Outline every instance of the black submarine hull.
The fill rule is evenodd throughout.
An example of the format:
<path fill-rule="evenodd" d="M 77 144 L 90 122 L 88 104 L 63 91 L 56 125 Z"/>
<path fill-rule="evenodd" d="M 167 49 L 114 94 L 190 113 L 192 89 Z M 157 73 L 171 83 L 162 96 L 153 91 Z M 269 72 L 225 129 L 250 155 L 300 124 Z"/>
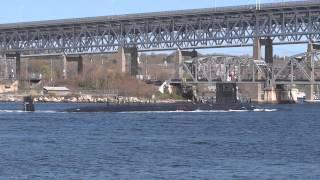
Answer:
<path fill-rule="evenodd" d="M 255 108 L 250 104 L 237 103 L 231 104 L 206 104 L 198 103 L 200 104 L 190 103 L 156 103 L 154 104 L 112 104 L 94 105 L 83 107 L 78 107 L 70 109 L 65 110 L 64 112 L 164 112 L 169 111 L 167 112 L 174 111 L 203 111 L 226 110 L 252 110 Z"/>
<path fill-rule="evenodd" d="M 252 101 L 247 101 L 243 103 L 237 99 L 237 87 L 236 83 L 216 83 L 216 99 L 215 103 L 207 101 L 202 101 L 198 101 L 198 103 L 193 102 L 178 102 L 172 103 L 136 104 L 113 104 L 97 105 L 93 105 L 85 107 L 80 107 L 67 110 L 65 112 L 132 112 L 155 111 L 196 111 L 198 110 L 203 111 L 226 110 L 254 110 L 254 107 L 248 102 Z M 204 102 L 200 104 L 199 102 Z"/>

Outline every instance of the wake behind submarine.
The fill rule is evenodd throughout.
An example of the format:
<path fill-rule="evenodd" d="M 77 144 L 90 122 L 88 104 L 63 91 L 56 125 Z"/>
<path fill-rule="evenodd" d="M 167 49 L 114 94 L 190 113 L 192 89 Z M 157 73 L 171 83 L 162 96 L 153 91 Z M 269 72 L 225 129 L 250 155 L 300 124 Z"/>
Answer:
<path fill-rule="evenodd" d="M 216 86 L 217 91 L 216 92 L 216 102 L 186 102 L 164 103 L 153 103 L 141 104 L 135 103 L 129 104 L 131 103 L 125 104 L 109 104 L 91 105 L 84 107 L 77 107 L 69 109 L 64 110 L 63 112 L 150 112 L 154 111 L 155 112 L 178 111 L 202 111 L 225 110 L 255 110 L 250 101 L 244 102 L 240 102 L 237 98 L 237 87 L 235 83 L 217 83 Z"/>

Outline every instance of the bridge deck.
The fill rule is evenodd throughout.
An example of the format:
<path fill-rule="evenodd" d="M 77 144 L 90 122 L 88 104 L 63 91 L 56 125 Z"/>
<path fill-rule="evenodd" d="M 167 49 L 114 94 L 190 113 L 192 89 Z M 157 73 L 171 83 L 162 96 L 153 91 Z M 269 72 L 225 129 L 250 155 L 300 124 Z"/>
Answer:
<path fill-rule="evenodd" d="M 78 18 L 70 19 L 52 20 L 44 21 L 24 22 L 16 23 L 0 24 L 0 31 L 4 31 L 8 30 L 30 28 L 36 28 L 56 26 L 80 25 L 83 24 L 93 24 L 111 22 L 126 22 L 143 20 L 166 19 L 170 19 L 176 17 L 178 18 L 183 16 L 205 16 L 217 14 L 231 14 L 236 13 L 251 12 L 251 13 L 256 11 L 256 5 L 243 5 L 239 6 L 219 7 L 214 9 L 212 8 L 195 9 L 185 10 L 169 11 L 146 13 L 142 13 L 121 15 L 103 16 L 94 17 Z M 262 4 L 259 12 L 278 11 L 291 9 L 310 9 L 314 8 L 317 9 L 319 8 L 320 0 L 308 0 L 306 1 L 297 1 L 277 3 L 270 3 Z"/>
<path fill-rule="evenodd" d="M 85 18 L 44 21 L 4 24 L 0 25 L 0 54 L 15 53 L 19 53 L 24 55 L 65 53 L 68 54 L 98 53 L 117 52 L 120 47 L 135 47 L 140 51 L 188 49 L 251 46 L 256 38 L 270 38 L 274 44 L 281 44 L 304 43 L 311 41 L 320 41 L 320 0 L 311 0 L 307 1 L 300 1 L 262 4 L 259 11 L 255 5 L 249 5 L 228 7 L 184 10 L 176 11 L 107 16 Z"/>

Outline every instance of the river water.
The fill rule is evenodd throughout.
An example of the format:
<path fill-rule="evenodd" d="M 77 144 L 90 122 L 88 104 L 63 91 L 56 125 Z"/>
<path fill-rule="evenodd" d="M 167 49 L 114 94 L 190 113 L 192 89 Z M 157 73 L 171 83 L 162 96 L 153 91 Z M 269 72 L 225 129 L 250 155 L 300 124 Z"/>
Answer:
<path fill-rule="evenodd" d="M 38 112 L 32 113 L 26 113 L 16 110 L 22 107 L 18 104 L 0 104 L 0 179 L 165 179 L 320 179 L 320 105 L 288 105 L 264 106 L 255 112 L 204 112 L 134 113 L 57 113 L 51 109 L 64 109 L 73 105 L 63 104 L 43 104 L 37 105 Z"/>

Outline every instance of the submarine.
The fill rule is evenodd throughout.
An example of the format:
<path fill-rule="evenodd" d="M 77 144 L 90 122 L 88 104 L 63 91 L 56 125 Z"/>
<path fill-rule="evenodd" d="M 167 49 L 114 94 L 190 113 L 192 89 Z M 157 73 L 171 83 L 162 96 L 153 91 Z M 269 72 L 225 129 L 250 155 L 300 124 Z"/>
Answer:
<path fill-rule="evenodd" d="M 23 111 L 28 112 L 34 112 L 35 110 L 34 101 L 32 96 L 27 96 L 23 98 Z"/>
<path fill-rule="evenodd" d="M 131 103 L 125 104 L 111 104 L 91 105 L 84 107 L 77 107 L 65 110 L 63 112 L 158 112 L 181 111 L 203 111 L 226 110 L 254 110 L 254 105 L 253 107 L 250 101 L 244 102 L 240 102 L 237 97 L 237 87 L 235 83 L 216 83 L 216 102 L 185 102 L 163 103 L 151 103 L 141 104 L 135 103 L 129 104 Z"/>

